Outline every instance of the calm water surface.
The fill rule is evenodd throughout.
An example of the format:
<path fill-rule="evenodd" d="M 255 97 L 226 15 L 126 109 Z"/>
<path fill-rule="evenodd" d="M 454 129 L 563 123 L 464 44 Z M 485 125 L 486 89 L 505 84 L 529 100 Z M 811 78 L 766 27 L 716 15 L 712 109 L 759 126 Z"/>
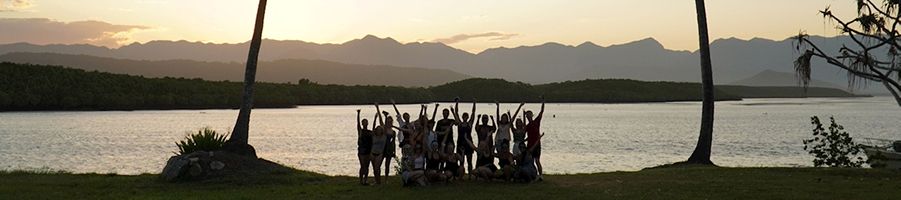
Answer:
<path fill-rule="evenodd" d="M 167 159 L 177 151 L 175 143 L 191 131 L 207 126 L 223 131 L 230 130 L 237 114 L 237 110 L 180 110 L 174 111 L 50 112 L 16 112 L 0 113 L 0 170 L 31 169 L 51 169 L 75 172 L 134 174 L 159 172 Z M 583 173 L 628 170 L 634 170 L 687 159 L 693 149 L 698 135 L 700 104 L 696 102 L 680 103 L 616 104 L 548 104 L 542 129 L 548 133 L 543 140 L 543 164 L 548 173 Z M 901 110 L 889 97 L 864 98 L 758 99 L 717 103 L 712 161 L 722 166 L 809 166 L 812 158 L 803 151 L 802 140 L 809 136 L 811 127 L 808 119 L 815 114 L 824 117 L 833 116 L 856 138 L 871 137 L 901 139 Z M 253 111 L 250 140 L 261 157 L 301 169 L 333 175 L 353 175 L 358 165 L 356 154 L 355 109 L 364 108 L 364 117 L 371 118 L 375 111 L 371 106 L 303 106 L 293 109 L 258 109 Z M 494 113 L 494 105 L 479 103 L 479 113 Z M 418 105 L 402 105 L 401 112 L 418 113 Z M 515 109 L 514 104 L 502 104 L 502 110 Z M 530 104 L 525 109 L 537 109 L 538 105 Z M 461 110 L 469 111 L 469 105 L 461 105 Z"/>

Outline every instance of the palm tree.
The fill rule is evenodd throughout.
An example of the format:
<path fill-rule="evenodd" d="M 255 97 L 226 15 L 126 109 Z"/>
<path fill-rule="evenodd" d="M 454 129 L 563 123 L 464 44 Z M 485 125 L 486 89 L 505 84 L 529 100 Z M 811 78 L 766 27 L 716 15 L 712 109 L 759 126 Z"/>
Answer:
<path fill-rule="evenodd" d="M 702 74 L 703 96 L 701 124 L 699 140 L 695 149 L 687 162 L 694 164 L 705 164 L 714 165 L 710 159 L 712 142 L 714 114 L 714 90 L 711 59 L 710 53 L 705 6 L 704 0 L 695 0 L 696 4 L 697 15 L 700 44 L 701 70 Z"/>
<path fill-rule="evenodd" d="M 256 71 L 257 67 L 257 62 L 262 40 L 262 33 L 267 0 L 260 0 L 257 13 L 254 30 L 250 46 L 246 64 L 244 86 L 242 102 L 236 122 L 230 138 L 223 148 L 225 150 L 242 155 L 256 157 L 255 149 L 248 143 L 249 133 L 249 126 L 251 110 L 253 106 L 253 97 Z"/>

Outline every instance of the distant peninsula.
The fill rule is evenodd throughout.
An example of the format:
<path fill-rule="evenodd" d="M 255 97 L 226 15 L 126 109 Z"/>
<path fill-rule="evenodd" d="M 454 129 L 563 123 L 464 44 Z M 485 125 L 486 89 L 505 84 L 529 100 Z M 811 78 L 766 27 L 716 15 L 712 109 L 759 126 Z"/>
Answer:
<path fill-rule="evenodd" d="M 473 78 L 430 87 L 355 86 L 320 84 L 302 78 L 294 83 L 257 83 L 255 106 L 259 108 L 288 108 L 300 105 L 352 105 L 379 102 L 386 103 L 393 99 L 400 103 L 422 103 L 444 101 L 451 101 L 458 96 L 466 102 L 474 98 L 486 102 L 537 102 L 539 96 L 545 96 L 548 102 L 565 103 L 623 103 L 699 101 L 701 96 L 700 83 L 654 82 L 619 79 L 570 81 L 535 85 L 498 79 Z M 0 64 L 0 111 L 79 110 L 153 110 L 176 109 L 235 109 L 240 103 L 242 83 L 238 82 L 165 77 L 161 78 L 150 78 L 45 65 L 20 64 L 5 62 Z M 717 86 L 717 100 L 739 100 L 743 98 L 853 97 L 860 97 L 839 89 L 823 88 L 775 87 Z"/>

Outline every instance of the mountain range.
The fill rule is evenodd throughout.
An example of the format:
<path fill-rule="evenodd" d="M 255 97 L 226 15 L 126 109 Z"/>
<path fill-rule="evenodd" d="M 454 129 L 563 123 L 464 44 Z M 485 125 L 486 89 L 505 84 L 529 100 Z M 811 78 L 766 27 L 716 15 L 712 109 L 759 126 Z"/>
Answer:
<path fill-rule="evenodd" d="M 611 78 L 622 78 L 652 81 L 698 82 L 699 78 L 698 52 L 673 50 L 667 49 L 657 40 L 650 38 L 623 44 L 602 46 L 587 42 L 575 46 L 556 43 L 510 48 L 495 48 L 476 53 L 471 53 L 439 43 L 423 42 L 402 43 L 393 39 L 369 35 L 339 44 L 323 44 L 299 41 L 264 40 L 260 60 L 277 63 L 281 60 L 318 60 L 332 64 L 341 63 L 348 65 L 387 66 L 444 70 L 432 74 L 448 74 L 450 80 L 465 76 L 495 78 L 532 83 L 545 83 L 572 80 Z M 0 55 L 15 52 L 36 52 L 81 55 L 121 59 L 169 62 L 173 60 L 192 60 L 196 62 L 239 63 L 245 59 L 248 43 L 221 44 L 179 41 L 152 41 L 145 43 L 136 43 L 113 49 L 88 45 L 39 45 L 20 43 L 0 45 Z M 730 38 L 714 40 L 711 44 L 715 83 L 726 84 L 748 82 L 748 78 L 768 70 L 781 73 L 792 73 L 794 60 L 799 55 L 791 38 L 779 41 L 756 38 L 747 40 Z M 813 78 L 836 87 L 843 87 L 848 83 L 845 73 L 820 61 L 814 61 Z M 837 52 L 842 45 L 851 43 L 846 36 L 832 37 L 812 37 L 827 52 Z M 878 87 L 872 87 L 873 92 L 885 91 Z M 792 86 L 798 84 L 780 83 L 780 86 Z M 295 65 L 283 63 L 286 69 Z M 764 83 L 742 83 L 751 85 Z"/>

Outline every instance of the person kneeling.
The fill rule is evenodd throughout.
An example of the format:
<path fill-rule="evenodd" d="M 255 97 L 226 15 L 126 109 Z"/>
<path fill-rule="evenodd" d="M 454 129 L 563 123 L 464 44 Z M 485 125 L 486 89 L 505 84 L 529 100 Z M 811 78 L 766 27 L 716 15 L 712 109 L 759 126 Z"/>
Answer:
<path fill-rule="evenodd" d="M 443 182 L 449 180 L 451 175 L 447 174 L 442 168 L 441 165 L 444 161 L 442 154 L 441 148 L 438 144 L 438 142 L 432 142 L 431 148 L 427 156 L 426 171 L 426 175 L 430 182 Z"/>
<path fill-rule="evenodd" d="M 465 168 L 461 165 L 462 160 L 462 156 L 454 152 L 456 148 L 454 144 L 448 144 L 445 149 L 445 157 L 444 172 L 448 175 L 451 180 L 457 179 L 458 180 L 464 178 Z"/>
<path fill-rule="evenodd" d="M 525 144 L 521 144 L 517 146 L 519 146 L 522 153 L 518 156 L 516 166 L 517 170 L 514 176 L 515 180 L 524 182 L 529 183 L 534 181 L 538 179 L 538 171 L 536 167 L 534 158 L 531 152 L 531 148 L 527 149 Z"/>

